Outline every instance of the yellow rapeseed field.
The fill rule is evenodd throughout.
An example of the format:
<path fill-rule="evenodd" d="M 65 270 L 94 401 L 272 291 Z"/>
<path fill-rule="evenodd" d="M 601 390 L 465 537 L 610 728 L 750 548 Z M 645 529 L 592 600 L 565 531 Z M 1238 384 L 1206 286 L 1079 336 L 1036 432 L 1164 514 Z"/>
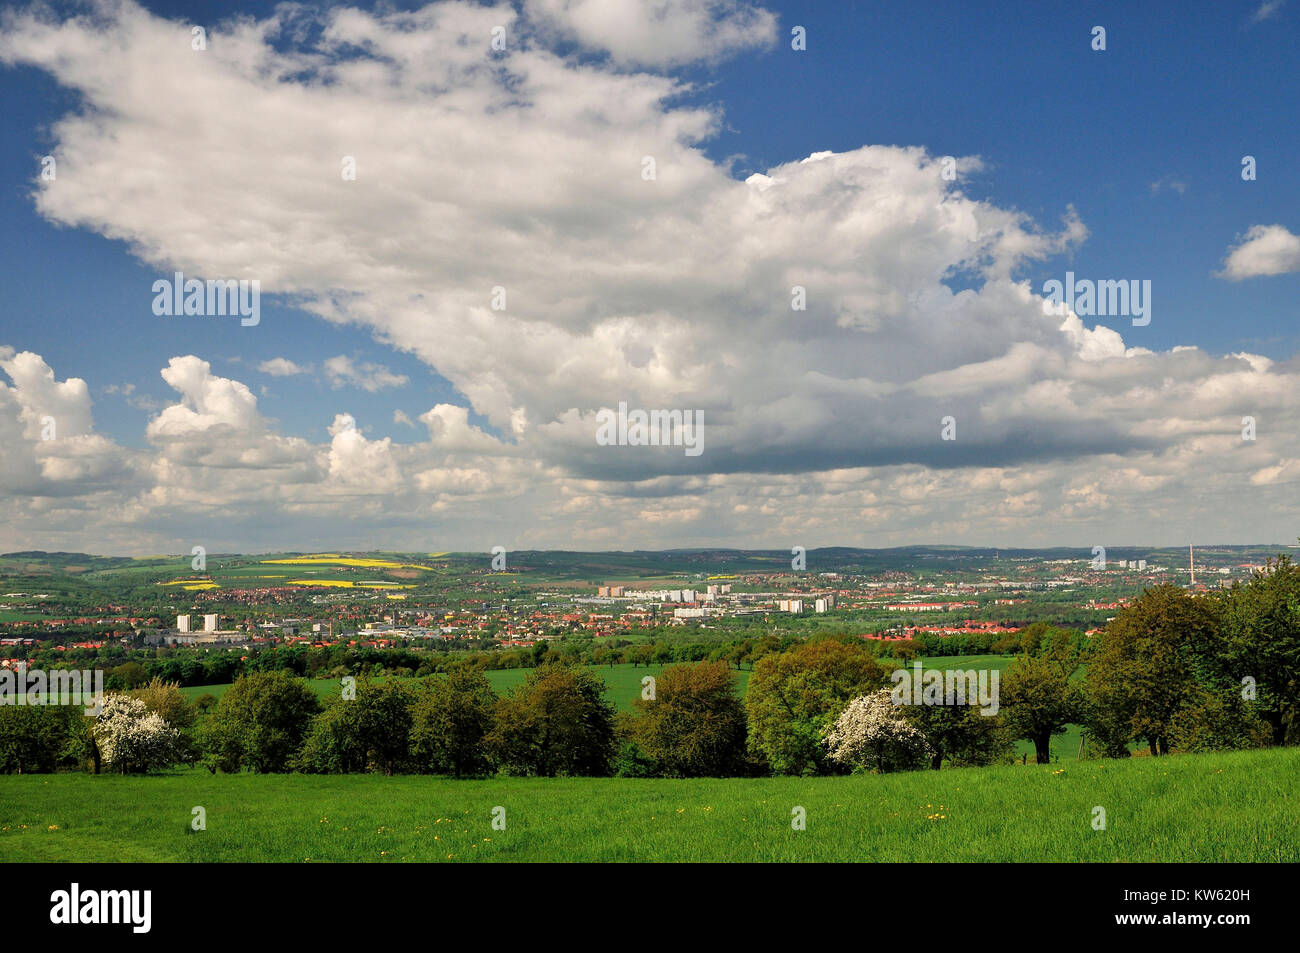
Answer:
<path fill-rule="evenodd" d="M 415 564 L 398 563 L 390 560 L 371 558 L 312 555 L 314 556 L 293 557 L 278 559 L 262 560 L 262 564 L 295 565 L 336 565 L 360 568 L 373 568 L 398 569 L 409 568 L 429 571 L 431 567 Z"/>

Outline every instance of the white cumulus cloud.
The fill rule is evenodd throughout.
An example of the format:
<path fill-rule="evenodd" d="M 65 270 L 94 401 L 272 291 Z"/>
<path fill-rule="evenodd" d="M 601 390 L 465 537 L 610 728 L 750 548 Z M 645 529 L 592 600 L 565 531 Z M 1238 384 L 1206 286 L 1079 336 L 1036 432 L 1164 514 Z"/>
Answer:
<path fill-rule="evenodd" d="M 1253 277 L 1275 275 L 1300 271 L 1300 237 L 1292 233 L 1283 225 L 1253 225 L 1241 239 L 1237 245 L 1230 249 L 1219 276 L 1235 281 Z"/>
<path fill-rule="evenodd" d="M 771 12 L 742 0 L 525 0 L 524 11 L 535 24 L 589 48 L 608 52 L 615 61 L 632 65 L 661 66 L 675 65 L 701 60 L 715 60 L 748 49 L 769 47 L 776 38 L 776 18 Z"/>
<path fill-rule="evenodd" d="M 325 360 L 323 367 L 332 387 L 354 386 L 370 392 L 403 386 L 408 382 L 408 377 L 391 371 L 383 365 L 367 362 L 355 363 L 346 355 L 340 355 Z"/>
<path fill-rule="evenodd" d="M 298 364 L 284 357 L 277 357 L 261 362 L 258 366 L 258 371 L 277 377 L 300 375 L 308 372 L 309 368 Z"/>

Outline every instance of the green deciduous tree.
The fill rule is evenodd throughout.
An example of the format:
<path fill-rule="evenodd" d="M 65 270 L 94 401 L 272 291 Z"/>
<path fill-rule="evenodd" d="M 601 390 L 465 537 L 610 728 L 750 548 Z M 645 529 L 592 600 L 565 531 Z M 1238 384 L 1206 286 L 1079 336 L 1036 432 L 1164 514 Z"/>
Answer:
<path fill-rule="evenodd" d="M 363 773 L 367 767 L 367 750 L 360 728 L 360 720 L 356 702 L 333 697 L 314 718 L 294 763 L 299 770 L 309 773 L 328 774 Z"/>
<path fill-rule="evenodd" d="M 1300 569 L 1285 554 L 1259 571 L 1245 584 L 1236 583 L 1219 601 L 1222 626 L 1217 638 L 1199 642 L 1196 647 L 1204 659 L 1209 677 L 1220 688 L 1242 691 L 1244 678 L 1253 680 L 1258 714 L 1270 726 L 1273 745 L 1300 740 Z"/>
<path fill-rule="evenodd" d="M 764 656 L 755 665 L 747 690 L 745 704 L 749 724 L 748 747 L 754 756 L 766 762 L 777 773 L 802 775 L 837 771 L 842 767 L 829 758 L 824 742 L 825 732 L 852 699 L 881 687 L 886 672 L 864 646 L 828 639 L 799 644 L 789 651 Z"/>
<path fill-rule="evenodd" d="M 608 775 L 615 747 L 614 708 L 604 697 L 605 685 L 596 675 L 582 668 L 553 663 L 531 671 L 525 681 L 496 703 L 493 729 L 488 737 L 488 748 L 497 763 L 513 774 L 546 776 L 569 775 Z"/>
<path fill-rule="evenodd" d="M 475 669 L 459 668 L 444 676 L 433 677 L 415 703 L 411 736 L 413 761 L 420 769 L 462 777 L 486 774 L 492 769 L 485 741 L 493 726 L 493 711 L 497 698 L 483 673 Z"/>
<path fill-rule="evenodd" d="M 86 735 L 84 724 L 88 721 L 77 707 L 54 705 L 7 705 L 0 705 L 0 773 L 47 773 L 64 766 L 75 765 L 79 747 L 84 746 Z"/>
<path fill-rule="evenodd" d="M 1165 584 L 1145 590 L 1107 625 L 1089 659 L 1086 679 L 1089 730 L 1103 749 L 1112 752 L 1130 740 L 1146 739 L 1153 755 L 1167 754 L 1171 746 L 1170 732 L 1175 716 L 1197 698 L 1200 685 L 1196 673 L 1203 664 L 1203 651 L 1198 657 L 1198 648 L 1218 638 L 1219 626 L 1215 605 L 1207 598 L 1193 596 L 1177 586 Z"/>
<path fill-rule="evenodd" d="M 148 680 L 144 667 L 135 661 L 129 661 L 108 671 L 106 680 L 109 688 L 132 689 L 144 685 Z"/>
<path fill-rule="evenodd" d="M 736 691 L 736 680 L 725 661 L 673 665 L 666 668 L 657 679 L 654 700 L 636 699 L 637 716 L 630 721 L 630 733 L 640 751 L 654 763 L 658 774 L 670 777 L 726 776 L 745 772 L 746 720 L 744 707 Z"/>
<path fill-rule="evenodd" d="M 1005 723 L 1012 737 L 1028 739 L 1034 744 L 1037 764 L 1050 763 L 1050 740 L 1053 735 L 1063 732 L 1068 724 L 1082 717 L 1084 703 L 1081 686 L 1070 679 L 1080 665 L 1080 653 L 1067 639 L 1060 639 L 1045 648 L 1039 637 L 1031 640 L 1039 654 L 1023 654 L 1015 659 L 1002 676 L 1000 687 L 1000 706 Z"/>
<path fill-rule="evenodd" d="M 411 732 L 413 722 L 412 709 L 417 697 L 417 689 L 406 681 L 394 678 L 383 682 L 362 681 L 358 684 L 355 699 L 334 698 L 313 721 L 298 761 L 303 770 L 325 773 L 347 773 L 373 770 L 389 775 L 406 769 L 410 763 Z"/>
<path fill-rule="evenodd" d="M 975 705 L 935 705 L 914 704 L 903 707 L 905 716 L 922 731 L 931 750 L 930 767 L 938 771 L 945 759 L 958 766 L 975 766 L 992 764 L 1011 760 L 1012 737 L 1000 714 L 985 714 Z"/>
<path fill-rule="evenodd" d="M 1200 752 L 1259 747 L 1267 745 L 1271 739 L 1270 727 L 1259 717 L 1255 705 L 1243 699 L 1240 691 L 1232 686 L 1226 689 L 1200 689 L 1195 699 L 1174 716 L 1170 729 L 1170 745 L 1180 751 Z"/>
<path fill-rule="evenodd" d="M 231 771 L 247 768 L 260 773 L 288 771 L 292 768 L 314 717 L 322 709 L 317 694 L 303 681 L 279 670 L 241 676 L 222 696 L 215 711 L 203 725 L 204 761 L 210 768 Z"/>

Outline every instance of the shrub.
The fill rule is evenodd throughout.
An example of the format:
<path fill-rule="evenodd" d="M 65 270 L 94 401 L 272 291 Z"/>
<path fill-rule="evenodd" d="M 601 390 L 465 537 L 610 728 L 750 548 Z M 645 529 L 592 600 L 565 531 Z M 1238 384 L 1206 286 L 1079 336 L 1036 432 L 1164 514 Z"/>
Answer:
<path fill-rule="evenodd" d="M 313 721 L 296 764 L 301 770 L 317 773 L 345 773 L 377 770 L 389 776 L 410 766 L 412 710 L 417 690 L 399 679 L 375 684 L 365 681 L 358 685 L 355 699 L 333 699 Z"/>
<path fill-rule="evenodd" d="M 626 738 L 620 742 L 613 764 L 613 773 L 615 777 L 624 778 L 648 778 L 654 776 L 656 771 L 655 762 L 643 753 L 635 740 Z"/>
<path fill-rule="evenodd" d="M 129 693 L 133 697 L 143 702 L 149 710 L 158 713 L 172 728 L 183 729 L 192 726 L 195 720 L 194 710 L 181 693 L 176 682 L 164 682 L 160 677 L 154 677 L 148 684 Z"/>

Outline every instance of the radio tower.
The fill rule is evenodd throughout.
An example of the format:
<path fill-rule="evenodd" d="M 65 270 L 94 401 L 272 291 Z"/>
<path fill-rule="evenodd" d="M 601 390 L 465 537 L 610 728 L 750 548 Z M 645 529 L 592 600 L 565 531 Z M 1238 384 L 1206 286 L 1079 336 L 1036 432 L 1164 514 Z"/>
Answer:
<path fill-rule="evenodd" d="M 1193 545 L 1189 543 L 1189 564 L 1191 577 L 1190 584 L 1191 588 L 1195 586 L 1195 576 L 1194 553 Z"/>

